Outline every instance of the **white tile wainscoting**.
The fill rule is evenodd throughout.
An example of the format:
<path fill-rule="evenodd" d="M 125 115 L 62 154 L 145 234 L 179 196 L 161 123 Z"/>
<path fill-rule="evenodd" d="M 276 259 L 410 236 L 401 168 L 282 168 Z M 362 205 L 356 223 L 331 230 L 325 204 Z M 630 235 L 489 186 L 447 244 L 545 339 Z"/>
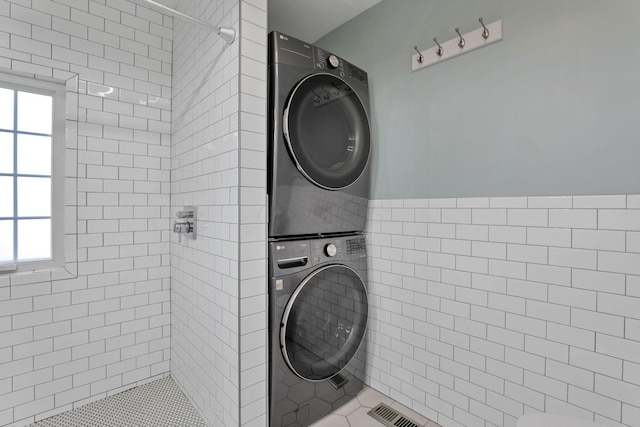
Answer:
<path fill-rule="evenodd" d="M 368 363 L 368 384 L 445 427 L 514 427 L 517 417 L 527 412 L 541 411 L 571 414 L 613 426 L 640 426 L 640 195 L 377 200 L 370 202 L 368 230 L 371 314 Z"/>

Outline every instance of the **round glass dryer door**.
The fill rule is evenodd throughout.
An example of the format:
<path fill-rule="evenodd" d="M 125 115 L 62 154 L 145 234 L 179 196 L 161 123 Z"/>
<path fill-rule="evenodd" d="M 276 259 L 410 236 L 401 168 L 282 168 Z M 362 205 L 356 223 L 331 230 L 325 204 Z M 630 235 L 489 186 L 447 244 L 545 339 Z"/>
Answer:
<path fill-rule="evenodd" d="M 284 114 L 284 135 L 291 155 L 299 171 L 311 182 L 325 189 L 337 190 L 348 186 L 357 180 L 367 165 L 370 151 L 370 133 L 368 117 L 361 101 L 349 85 L 344 80 L 329 74 L 316 74 L 307 77 L 297 84 L 290 96 Z"/>
<path fill-rule="evenodd" d="M 368 300 L 365 285 L 356 272 L 350 268 L 342 265 L 331 265 L 317 270 L 305 278 L 292 295 L 285 309 L 280 332 L 282 351 L 287 364 L 299 377 L 311 381 L 321 381 L 332 377 L 344 369 L 354 356 L 360 345 L 364 336 L 368 315 Z"/>

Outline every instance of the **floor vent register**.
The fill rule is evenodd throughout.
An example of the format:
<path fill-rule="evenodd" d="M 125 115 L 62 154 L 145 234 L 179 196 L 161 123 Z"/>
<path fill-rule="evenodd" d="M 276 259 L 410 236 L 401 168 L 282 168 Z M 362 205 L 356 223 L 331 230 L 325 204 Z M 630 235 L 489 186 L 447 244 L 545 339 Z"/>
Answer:
<path fill-rule="evenodd" d="M 382 403 L 381 403 L 367 413 L 374 418 L 387 426 L 392 427 L 420 427 L 420 425 L 403 415 L 396 410 Z"/>

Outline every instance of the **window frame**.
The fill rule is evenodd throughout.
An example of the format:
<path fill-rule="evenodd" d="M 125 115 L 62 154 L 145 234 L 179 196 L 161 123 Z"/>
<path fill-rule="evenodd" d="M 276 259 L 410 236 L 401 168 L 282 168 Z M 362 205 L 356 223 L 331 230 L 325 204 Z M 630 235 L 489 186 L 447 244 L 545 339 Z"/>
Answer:
<path fill-rule="evenodd" d="M 35 260 L 16 260 L 0 263 L 0 274 L 59 269 L 65 267 L 65 179 L 66 117 L 67 89 L 64 82 L 59 83 L 52 81 L 26 77 L 0 72 L 0 87 L 23 92 L 52 96 L 51 164 L 51 259 Z M 14 201 L 19 196 L 14 193 Z"/>

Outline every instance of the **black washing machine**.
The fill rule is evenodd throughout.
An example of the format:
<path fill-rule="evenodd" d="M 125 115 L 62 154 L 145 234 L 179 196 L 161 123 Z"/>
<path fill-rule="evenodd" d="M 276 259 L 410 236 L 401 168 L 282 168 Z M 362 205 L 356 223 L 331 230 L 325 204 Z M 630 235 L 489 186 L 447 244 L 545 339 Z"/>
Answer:
<path fill-rule="evenodd" d="M 270 383 L 270 427 L 295 427 L 306 426 L 328 414 L 354 397 L 363 388 L 365 357 L 364 339 L 368 316 L 367 276 L 365 238 L 361 234 L 324 239 L 286 240 L 270 243 L 269 291 Z"/>
<path fill-rule="evenodd" d="M 268 185 L 269 203 L 269 238 L 364 231 L 370 183 L 369 159 L 371 150 L 369 108 L 368 76 L 365 71 L 322 49 L 278 32 L 269 34 L 269 181 Z"/>

